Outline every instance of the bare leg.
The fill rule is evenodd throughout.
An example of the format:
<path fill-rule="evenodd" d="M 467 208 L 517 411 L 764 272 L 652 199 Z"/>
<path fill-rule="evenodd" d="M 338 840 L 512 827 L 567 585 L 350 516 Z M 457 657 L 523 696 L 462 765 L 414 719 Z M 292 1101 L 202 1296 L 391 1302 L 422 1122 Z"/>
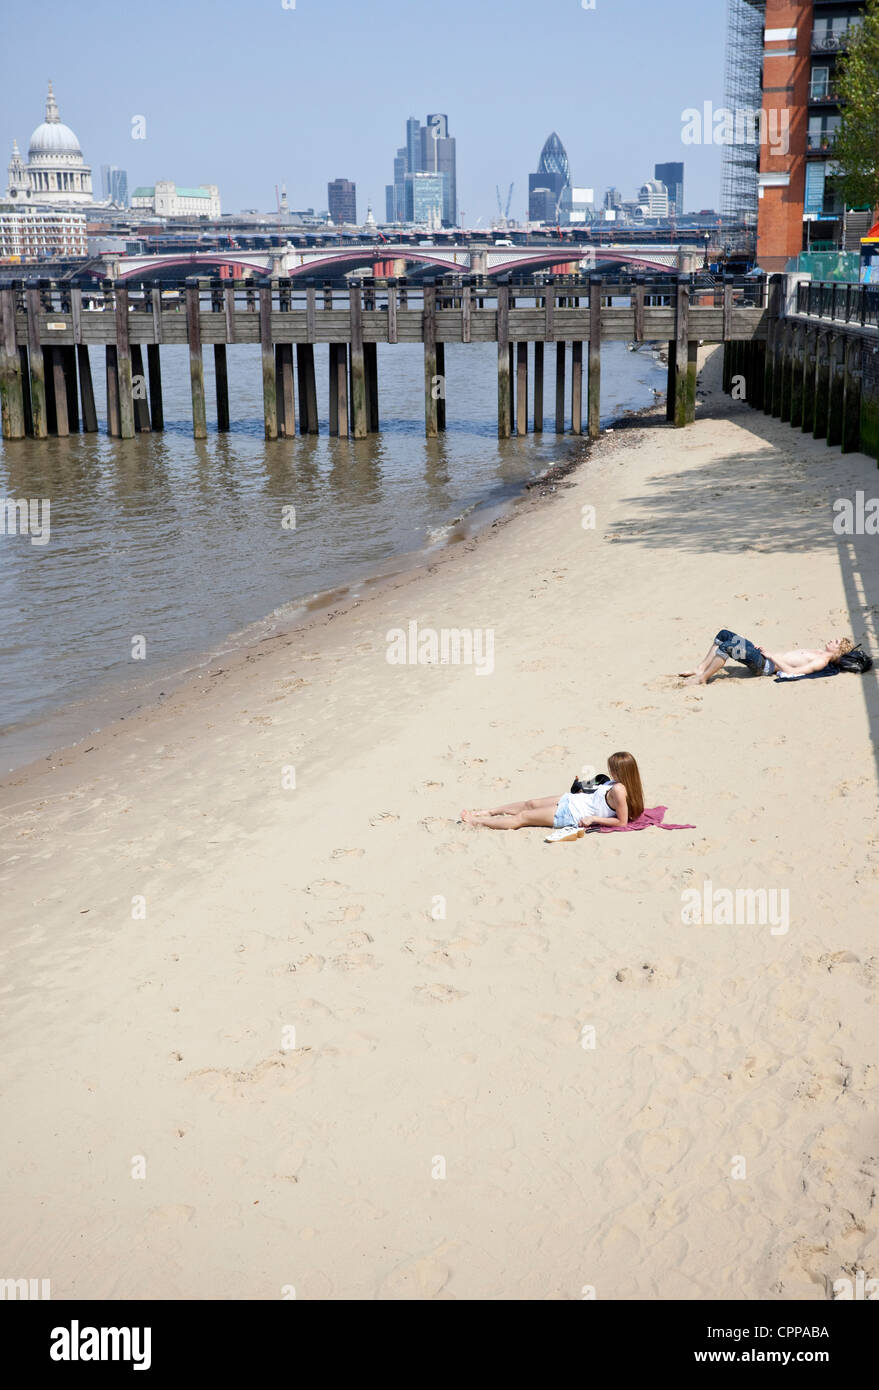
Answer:
<path fill-rule="evenodd" d="M 505 815 L 511 816 L 542 809 L 550 806 L 554 809 L 558 802 L 561 794 L 512 803 L 484 812 L 466 810 L 461 812 L 462 820 L 469 821 L 478 816 L 488 815 L 499 816 Z"/>
<path fill-rule="evenodd" d="M 475 826 L 497 830 L 514 830 L 527 827 L 553 828 L 554 809 L 549 807 L 541 810 L 525 811 L 514 815 L 494 814 L 478 815 L 474 813 L 468 813 L 466 818 L 469 823 Z"/>
<path fill-rule="evenodd" d="M 687 683 L 694 685 L 700 685 L 707 684 L 720 670 L 725 664 L 726 658 L 718 654 L 706 666 L 700 667 L 698 671 L 693 675 Z"/>
<path fill-rule="evenodd" d="M 710 664 L 717 653 L 716 645 L 713 641 L 711 646 L 703 659 L 699 664 L 697 668 L 677 673 L 683 677 L 688 677 L 697 676 L 703 674 Z"/>

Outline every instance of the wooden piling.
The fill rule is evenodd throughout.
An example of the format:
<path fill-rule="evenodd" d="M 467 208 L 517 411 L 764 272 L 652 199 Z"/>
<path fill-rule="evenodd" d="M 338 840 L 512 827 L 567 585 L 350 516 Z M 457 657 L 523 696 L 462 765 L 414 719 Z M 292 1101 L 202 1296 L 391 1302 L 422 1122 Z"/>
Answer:
<path fill-rule="evenodd" d="M 497 342 L 498 364 L 498 438 L 509 438 L 511 434 L 510 412 L 511 406 L 511 388 L 509 328 L 509 302 L 510 294 L 508 285 L 499 285 L 497 289 Z"/>
<path fill-rule="evenodd" d="M 60 437 L 67 437 L 69 433 L 67 398 L 67 385 L 64 368 L 64 362 L 61 348 L 57 346 L 47 350 L 50 356 L 52 372 L 52 381 L 55 409 L 55 433 Z"/>
<path fill-rule="evenodd" d="M 802 425 L 803 411 L 804 364 L 805 352 L 805 330 L 796 324 L 793 329 L 791 347 L 790 423 L 792 427 L 798 427 Z"/>
<path fill-rule="evenodd" d="M 445 343 L 437 340 L 436 347 L 436 360 L 440 391 L 437 400 L 437 427 L 439 432 L 446 432 L 447 383 L 445 365 Z"/>
<path fill-rule="evenodd" d="M 264 286 L 259 288 L 259 316 L 263 393 L 264 423 L 264 435 L 267 440 L 278 439 L 278 416 L 276 392 L 276 380 L 271 321 L 272 307 L 272 286 Z"/>
<path fill-rule="evenodd" d="M 695 387 L 696 375 L 695 364 L 691 362 L 689 350 L 689 282 L 683 279 L 678 281 L 676 299 L 675 380 L 674 425 L 682 428 L 695 419 Z"/>
<path fill-rule="evenodd" d="M 827 425 L 826 437 L 828 446 L 836 446 L 842 442 L 845 375 L 845 350 L 846 340 L 845 335 L 831 331 L 829 351 L 829 379 Z"/>
<path fill-rule="evenodd" d="M 217 424 L 218 432 L 227 432 L 230 427 L 230 416 L 228 378 L 227 349 L 225 344 L 214 344 L 214 366 Z"/>
<path fill-rule="evenodd" d="M 534 344 L 534 385 L 533 390 L 534 404 L 533 427 L 535 433 L 543 433 L 544 399 L 544 342 L 537 340 Z"/>
<path fill-rule="evenodd" d="M 115 345 L 107 344 L 105 353 L 107 416 L 107 431 L 109 436 L 117 438 L 120 436 L 120 410 L 117 365 L 117 349 Z"/>
<path fill-rule="evenodd" d="M 367 389 L 363 338 L 362 301 L 362 289 L 358 286 L 351 286 L 349 293 L 349 322 L 351 361 L 351 402 L 352 432 L 355 439 L 366 438 L 368 431 Z"/>
<path fill-rule="evenodd" d="M 68 420 L 68 429 L 70 433 L 78 433 L 80 429 L 80 420 L 79 415 L 76 352 L 75 347 L 71 345 L 65 345 L 61 350 L 65 380 Z"/>
<path fill-rule="evenodd" d="M 557 341 L 556 346 L 555 401 L 555 433 L 560 434 L 565 434 L 565 382 L 566 360 L 566 346 L 564 341 Z"/>
<path fill-rule="evenodd" d="M 370 432 L 378 432 L 380 428 L 378 375 L 377 368 L 377 342 L 364 342 L 364 355 L 366 378 L 367 402 L 367 424 Z M 444 373 L 444 344 L 438 344 L 438 369 Z M 442 400 L 442 421 L 441 428 L 445 429 L 445 396 Z M 442 369 L 439 365 L 440 361 L 439 354 L 442 349 L 443 356 Z"/>
<path fill-rule="evenodd" d="M 843 453 L 858 451 L 861 446 L 860 421 L 860 408 L 861 386 L 860 380 L 861 362 L 861 342 L 852 334 L 846 340 L 844 367 L 843 417 L 840 444 Z"/>
<path fill-rule="evenodd" d="M 516 418 L 515 393 L 516 384 L 515 353 L 514 343 L 510 342 L 508 348 L 508 366 L 510 387 L 509 406 L 509 424 L 510 436 L 515 431 Z M 515 303 L 511 301 L 511 308 Z"/>
<path fill-rule="evenodd" d="M 528 342 L 518 342 L 516 349 L 517 356 L 516 363 L 517 376 L 516 387 L 516 430 L 518 435 L 526 435 L 528 427 Z"/>
<path fill-rule="evenodd" d="M 874 338 L 861 340 L 860 367 L 860 449 L 873 459 L 879 461 L 879 346 Z"/>
<path fill-rule="evenodd" d="M 191 395 L 192 403 L 193 435 L 195 439 L 207 439 L 206 410 L 199 304 L 199 290 L 197 285 L 187 285 L 185 293 L 187 334 L 189 351 Z"/>
<path fill-rule="evenodd" d="M 282 388 L 282 372 L 281 365 L 282 357 L 280 344 L 274 344 L 274 353 L 275 404 L 279 439 L 285 437 L 286 429 Z"/>
<path fill-rule="evenodd" d="M 127 286 L 117 284 L 114 289 L 115 303 L 115 316 L 120 432 L 121 438 L 134 438 L 135 430 L 131 355 L 129 340 L 129 306 Z"/>
<path fill-rule="evenodd" d="M 160 348 L 158 344 L 150 344 L 147 348 L 147 356 L 149 372 L 150 412 L 151 428 L 153 432 L 161 432 L 164 428 L 164 420 Z"/>
<path fill-rule="evenodd" d="M 789 321 L 785 321 L 782 327 L 780 346 L 781 370 L 779 409 L 779 418 L 784 422 L 791 422 L 791 404 L 793 377 L 793 327 Z"/>
<path fill-rule="evenodd" d="M 83 432 L 98 432 L 98 423 L 88 345 L 80 344 L 76 348 L 79 381 L 80 401 Z"/>
<path fill-rule="evenodd" d="M 347 343 L 331 343 L 329 347 L 329 378 L 330 418 L 329 431 L 332 436 L 346 438 L 349 432 L 348 411 L 347 353 Z"/>
<path fill-rule="evenodd" d="M 676 383 L 677 377 L 677 353 L 675 340 L 668 340 L 667 345 L 667 378 L 666 401 L 666 420 L 671 423 L 675 420 Z"/>
<path fill-rule="evenodd" d="M 803 367 L 801 429 L 805 433 L 813 433 L 815 422 L 815 400 L 817 365 L 818 330 L 810 327 L 803 330 Z"/>
<path fill-rule="evenodd" d="M 28 347 L 21 344 L 18 349 L 21 373 L 22 395 L 25 430 L 25 436 L 33 436 L 33 421 L 30 388 L 30 377 Z"/>
<path fill-rule="evenodd" d="M 284 424 L 284 436 L 290 438 L 295 437 L 296 430 L 293 343 L 284 343 L 279 345 L 279 374 L 281 402 Z"/>
<path fill-rule="evenodd" d="M 436 288 L 432 285 L 425 285 L 423 292 L 423 311 L 422 315 L 423 331 L 425 421 L 425 433 L 427 437 L 435 437 L 438 432 L 437 409 L 437 389 L 442 387 L 443 383 L 437 381 L 436 332 Z"/>
<path fill-rule="evenodd" d="M 131 361 L 133 402 L 136 432 L 150 433 L 151 426 L 148 395 L 147 380 L 143 361 L 142 348 L 140 344 L 131 344 Z"/>
<path fill-rule="evenodd" d="M 0 418 L 4 440 L 21 439 L 25 437 L 25 415 L 22 382 L 22 366 L 16 339 L 15 309 L 16 305 L 16 290 L 3 287 L 0 291 Z"/>
<path fill-rule="evenodd" d="M 776 404 L 780 408 L 780 383 L 778 379 L 780 370 L 778 351 L 781 312 L 783 300 L 783 277 L 777 274 L 770 277 L 768 293 L 768 318 L 764 365 L 763 402 L 764 413 L 772 415 L 777 413 Z"/>
<path fill-rule="evenodd" d="M 828 426 L 830 375 L 830 331 L 819 329 L 816 335 L 813 398 L 813 405 L 811 411 L 806 410 L 805 415 L 811 414 L 811 420 L 813 437 L 817 439 L 826 438 Z"/>
<path fill-rule="evenodd" d="M 571 426 L 573 435 L 580 435 L 582 431 L 582 391 L 583 369 L 583 342 L 578 339 L 572 342 L 571 404 Z M 589 361 L 592 360 L 590 351 Z"/>
<path fill-rule="evenodd" d="M 588 387 L 587 420 L 588 437 L 596 440 L 600 434 L 601 366 L 601 322 L 602 282 L 600 277 L 590 276 L 589 307 Z M 582 356 L 582 344 L 574 344 L 579 350 Z"/>
<path fill-rule="evenodd" d="M 27 288 L 26 293 L 26 306 L 27 314 L 30 404 L 33 438 L 46 438 L 48 434 L 48 423 L 45 366 L 44 357 L 39 335 L 40 291 L 35 288 Z"/>
<path fill-rule="evenodd" d="M 299 393 L 300 434 L 318 434 L 319 430 L 314 355 L 314 346 L 310 343 L 297 345 L 297 365 Z"/>

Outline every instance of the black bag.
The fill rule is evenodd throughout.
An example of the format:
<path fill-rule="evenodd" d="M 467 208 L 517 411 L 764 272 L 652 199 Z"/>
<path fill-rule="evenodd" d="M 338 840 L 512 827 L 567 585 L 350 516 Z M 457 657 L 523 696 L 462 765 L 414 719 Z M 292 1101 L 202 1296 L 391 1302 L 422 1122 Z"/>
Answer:
<path fill-rule="evenodd" d="M 835 663 L 841 671 L 863 674 L 871 670 L 874 662 L 871 657 L 861 650 L 860 645 L 837 658 Z"/>

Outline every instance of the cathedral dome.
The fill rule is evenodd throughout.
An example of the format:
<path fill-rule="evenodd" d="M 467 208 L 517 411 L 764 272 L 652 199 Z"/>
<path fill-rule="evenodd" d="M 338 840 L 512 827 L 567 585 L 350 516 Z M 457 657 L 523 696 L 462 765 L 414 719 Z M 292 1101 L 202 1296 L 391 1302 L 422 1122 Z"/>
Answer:
<path fill-rule="evenodd" d="M 46 119 L 34 130 L 29 143 L 28 156 L 29 160 L 43 156 L 69 155 L 82 159 L 82 153 L 77 136 L 69 127 L 61 122 L 57 106 L 50 81 L 46 107 Z"/>

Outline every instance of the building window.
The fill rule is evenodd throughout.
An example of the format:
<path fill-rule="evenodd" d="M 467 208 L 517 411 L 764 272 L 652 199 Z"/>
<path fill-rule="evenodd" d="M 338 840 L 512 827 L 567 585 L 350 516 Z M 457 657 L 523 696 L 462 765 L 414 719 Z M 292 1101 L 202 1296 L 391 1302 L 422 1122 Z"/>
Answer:
<path fill-rule="evenodd" d="M 816 115 L 809 118 L 807 146 L 808 150 L 817 150 L 826 151 L 830 149 L 841 119 L 839 115 Z"/>
<path fill-rule="evenodd" d="M 830 68 L 813 66 L 811 71 L 810 94 L 810 99 L 814 101 L 829 99 L 830 94 Z"/>

